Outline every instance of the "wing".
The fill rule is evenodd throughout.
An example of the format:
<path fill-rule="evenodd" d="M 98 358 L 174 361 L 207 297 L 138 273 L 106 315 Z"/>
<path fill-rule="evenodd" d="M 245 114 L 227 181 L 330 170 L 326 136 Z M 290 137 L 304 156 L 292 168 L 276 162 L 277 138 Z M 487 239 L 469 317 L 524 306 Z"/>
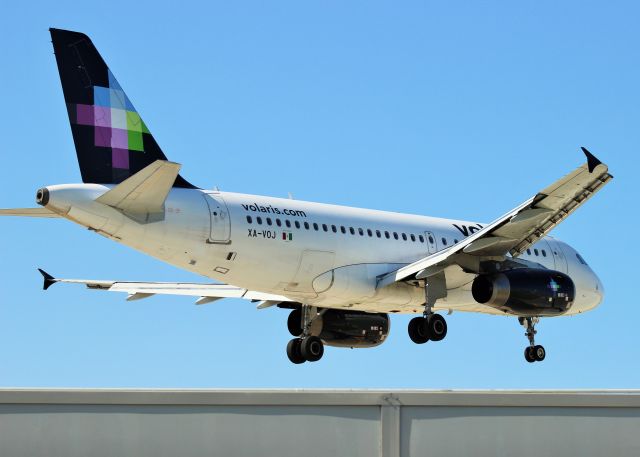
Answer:
<path fill-rule="evenodd" d="M 43 207 L 41 208 L 20 208 L 4 209 L 0 209 L 0 216 L 16 216 L 29 217 L 52 218 L 60 218 L 61 216 Z"/>
<path fill-rule="evenodd" d="M 239 298 L 256 302 L 260 302 L 257 307 L 260 309 L 286 302 L 296 301 L 283 296 L 253 291 L 225 284 L 176 283 L 158 282 L 135 282 L 100 280 L 62 279 L 56 278 L 41 269 L 38 269 L 44 278 L 43 290 L 47 290 L 54 283 L 65 283 L 84 284 L 87 288 L 92 289 L 128 293 L 127 301 L 137 300 L 160 294 L 199 297 L 195 304 L 203 304 L 226 298 Z"/>
<path fill-rule="evenodd" d="M 509 254 L 513 257 L 517 257 L 531 245 L 538 241 L 592 196 L 613 178 L 608 172 L 608 167 L 602 163 L 586 149 L 582 148 L 587 158 L 587 163 L 560 179 L 517 207 L 459 243 L 385 275 L 378 280 L 379 288 L 410 277 L 423 278 L 440 271 L 447 266 L 453 264 L 468 265 L 470 257 L 481 258 L 503 257 Z"/>

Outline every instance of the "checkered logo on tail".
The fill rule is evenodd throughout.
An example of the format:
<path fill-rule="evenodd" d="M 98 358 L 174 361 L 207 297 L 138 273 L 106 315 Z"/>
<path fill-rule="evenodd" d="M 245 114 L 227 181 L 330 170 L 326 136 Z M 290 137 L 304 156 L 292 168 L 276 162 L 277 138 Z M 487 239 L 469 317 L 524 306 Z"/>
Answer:
<path fill-rule="evenodd" d="M 151 134 L 125 93 L 111 72 L 108 71 L 109 87 L 93 86 L 93 105 L 81 104 L 74 104 L 76 116 L 76 124 L 94 127 L 94 144 L 99 147 L 110 148 L 112 152 L 112 165 L 113 169 L 130 170 L 130 154 L 144 153 L 144 144 L 143 135 Z"/>

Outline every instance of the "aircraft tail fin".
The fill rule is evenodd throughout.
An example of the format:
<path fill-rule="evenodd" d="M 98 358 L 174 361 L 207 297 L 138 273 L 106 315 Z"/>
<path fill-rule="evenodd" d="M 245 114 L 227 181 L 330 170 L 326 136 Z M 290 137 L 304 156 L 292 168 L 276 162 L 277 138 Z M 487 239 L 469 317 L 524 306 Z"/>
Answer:
<path fill-rule="evenodd" d="M 51 28 L 50 31 L 60 77 L 83 182 L 101 184 L 117 184 L 128 178 L 157 160 L 168 160 L 126 94 L 88 36 L 81 33 Z M 195 188 L 178 174 L 172 187 Z"/>

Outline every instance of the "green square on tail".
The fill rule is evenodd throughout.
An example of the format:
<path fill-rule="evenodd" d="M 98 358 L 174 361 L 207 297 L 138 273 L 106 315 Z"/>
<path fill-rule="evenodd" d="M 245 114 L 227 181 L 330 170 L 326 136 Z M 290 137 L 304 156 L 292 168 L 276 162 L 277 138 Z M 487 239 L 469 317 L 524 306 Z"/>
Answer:
<path fill-rule="evenodd" d="M 128 133 L 128 149 L 138 151 L 144 151 L 142 135 L 142 132 L 129 130 Z"/>
<path fill-rule="evenodd" d="M 143 130 L 143 124 L 141 119 L 138 113 L 133 111 L 126 111 L 127 130 L 131 131 L 142 132 Z"/>

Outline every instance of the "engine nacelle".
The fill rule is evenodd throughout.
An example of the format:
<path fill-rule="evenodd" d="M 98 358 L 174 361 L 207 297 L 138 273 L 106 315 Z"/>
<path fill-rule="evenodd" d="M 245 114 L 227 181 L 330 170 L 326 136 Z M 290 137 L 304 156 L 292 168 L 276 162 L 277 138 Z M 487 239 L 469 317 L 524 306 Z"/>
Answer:
<path fill-rule="evenodd" d="M 390 320 L 388 315 L 383 313 L 375 314 L 357 311 L 348 311 L 329 309 L 317 320 L 321 320 L 321 330 L 318 336 L 329 346 L 359 348 L 375 347 L 383 343 L 388 335 L 390 328 Z"/>
<path fill-rule="evenodd" d="M 479 303 L 494 307 L 508 313 L 524 317 L 545 316 L 554 316 L 566 313 L 572 305 L 575 299 L 575 285 L 569 276 L 558 271 L 528 268 L 522 268 L 489 275 L 479 275 L 472 284 L 472 296 Z"/>

